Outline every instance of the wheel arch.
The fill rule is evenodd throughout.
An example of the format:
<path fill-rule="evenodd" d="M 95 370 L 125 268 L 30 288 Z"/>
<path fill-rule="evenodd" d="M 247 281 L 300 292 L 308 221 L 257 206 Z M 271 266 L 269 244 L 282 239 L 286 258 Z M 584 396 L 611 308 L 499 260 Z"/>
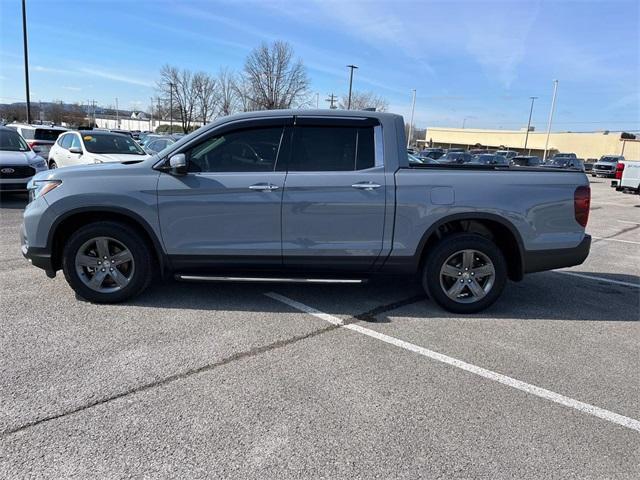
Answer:
<path fill-rule="evenodd" d="M 496 214 L 469 212 L 449 215 L 440 219 L 429 228 L 423 235 L 416 251 L 418 258 L 418 267 L 421 268 L 428 256 L 431 247 L 449 234 L 459 232 L 477 233 L 493 240 L 503 253 L 508 267 L 508 276 L 511 280 L 518 281 L 522 279 L 524 274 L 524 247 L 522 239 L 516 227 L 508 220 Z"/>
<path fill-rule="evenodd" d="M 86 206 L 70 210 L 56 219 L 49 232 L 47 243 L 51 253 L 51 261 L 55 272 L 62 267 L 62 252 L 64 245 L 64 241 L 73 231 L 89 223 L 105 221 L 115 221 L 126 224 L 136 230 L 150 246 L 153 250 L 153 254 L 158 260 L 161 267 L 161 272 L 164 276 L 168 263 L 161 244 L 153 229 L 146 220 L 136 213 L 125 208 L 115 207 Z"/>

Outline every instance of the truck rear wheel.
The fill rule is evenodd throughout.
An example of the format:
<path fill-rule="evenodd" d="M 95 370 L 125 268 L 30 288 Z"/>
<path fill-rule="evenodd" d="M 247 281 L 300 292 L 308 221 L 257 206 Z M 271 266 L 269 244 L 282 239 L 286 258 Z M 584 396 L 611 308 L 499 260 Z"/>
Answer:
<path fill-rule="evenodd" d="M 152 275 L 152 259 L 147 246 L 139 234 L 129 226 L 115 222 L 101 222 L 89 224 L 79 229 L 68 239 L 63 252 L 63 269 L 66 280 L 77 294 L 89 301 L 99 303 L 115 303 L 123 301 L 139 294 L 148 286 Z"/>
<path fill-rule="evenodd" d="M 433 248 L 425 262 L 422 275 L 423 287 L 431 298 L 446 310 L 456 313 L 475 313 L 485 309 L 495 302 L 503 290 L 507 277 L 506 261 L 500 249 L 490 240 L 480 235 L 465 233 L 458 233 L 444 238 Z"/>

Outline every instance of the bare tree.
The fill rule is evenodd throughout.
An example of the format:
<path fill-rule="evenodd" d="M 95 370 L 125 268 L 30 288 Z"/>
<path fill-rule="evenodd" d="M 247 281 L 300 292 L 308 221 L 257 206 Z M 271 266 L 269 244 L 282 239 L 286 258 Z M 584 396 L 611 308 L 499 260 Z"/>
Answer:
<path fill-rule="evenodd" d="M 309 81 L 305 68 L 300 58 L 294 61 L 292 47 L 287 42 L 277 41 L 268 46 L 265 42 L 250 53 L 245 62 L 243 79 L 247 82 L 248 93 L 256 109 L 275 109 L 290 108 L 304 102 L 308 93 Z"/>
<path fill-rule="evenodd" d="M 173 99 L 173 105 L 178 111 L 183 131 L 186 132 L 190 130 L 192 121 L 193 121 L 196 107 L 196 97 L 194 90 L 193 74 L 187 69 L 180 70 L 169 65 L 164 65 L 160 72 L 160 79 L 156 84 L 161 93 L 165 102 L 170 102 L 171 96 Z"/>
<path fill-rule="evenodd" d="M 238 100 L 237 96 L 238 96 L 234 74 L 226 67 L 220 69 L 217 78 L 217 82 L 219 98 L 219 115 L 224 116 L 230 115 L 236 111 Z"/>
<path fill-rule="evenodd" d="M 377 111 L 383 112 L 387 111 L 389 105 L 386 99 L 371 92 L 367 92 L 353 91 L 351 98 L 351 109 L 358 110 L 373 108 Z M 344 94 L 339 102 L 339 108 L 346 109 L 348 104 L 348 95 Z"/>
<path fill-rule="evenodd" d="M 219 101 L 219 94 L 216 79 L 212 77 L 208 74 L 203 72 L 199 72 L 193 75 L 193 92 L 195 96 L 196 104 L 199 117 L 202 121 L 203 125 L 214 116 L 215 109 Z"/>

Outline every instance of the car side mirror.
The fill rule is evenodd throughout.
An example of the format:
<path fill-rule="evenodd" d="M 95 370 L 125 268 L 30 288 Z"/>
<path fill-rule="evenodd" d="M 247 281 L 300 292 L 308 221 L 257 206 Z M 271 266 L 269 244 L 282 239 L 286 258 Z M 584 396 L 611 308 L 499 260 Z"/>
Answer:
<path fill-rule="evenodd" d="M 169 164 L 171 173 L 179 175 L 183 175 L 187 173 L 187 162 L 186 157 L 184 153 L 179 153 L 174 155 L 169 158 Z"/>
<path fill-rule="evenodd" d="M 79 147 L 71 147 L 69 150 L 70 153 L 75 154 L 82 155 L 83 152 L 81 148 Z"/>

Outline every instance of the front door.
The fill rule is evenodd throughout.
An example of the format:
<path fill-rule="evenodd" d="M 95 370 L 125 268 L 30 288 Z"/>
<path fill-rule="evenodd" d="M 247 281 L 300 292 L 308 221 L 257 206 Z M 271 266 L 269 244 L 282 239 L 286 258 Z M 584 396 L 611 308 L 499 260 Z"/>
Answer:
<path fill-rule="evenodd" d="M 308 118 L 298 117 L 294 128 L 283 198 L 283 257 L 285 266 L 296 269 L 333 270 L 360 272 L 368 271 L 382 250 L 385 215 L 385 195 L 386 189 L 385 174 L 381 159 L 376 159 L 374 127 L 371 120 L 361 121 L 354 119 Z"/>
<path fill-rule="evenodd" d="M 158 202 L 162 239 L 175 269 L 182 271 L 224 266 L 258 268 L 265 266 L 281 266 L 281 204 L 285 175 L 285 171 L 277 171 L 278 156 L 284 129 L 284 119 L 266 125 L 242 127 L 224 131 L 216 130 L 195 145 L 188 145 L 179 152 L 187 155 L 188 172 L 185 176 L 163 173 L 158 179 Z"/>

